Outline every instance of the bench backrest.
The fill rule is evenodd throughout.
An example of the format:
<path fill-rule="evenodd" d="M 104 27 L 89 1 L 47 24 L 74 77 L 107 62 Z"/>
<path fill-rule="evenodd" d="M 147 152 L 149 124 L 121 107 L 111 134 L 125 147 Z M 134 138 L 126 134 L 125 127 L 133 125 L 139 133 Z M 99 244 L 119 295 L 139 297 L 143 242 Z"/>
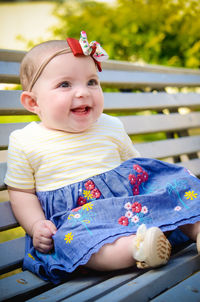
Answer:
<path fill-rule="evenodd" d="M 112 61 L 109 61 L 103 64 L 103 72 L 99 74 L 102 85 L 105 90 L 104 94 L 105 98 L 105 113 L 118 115 L 124 124 L 126 130 L 133 140 L 137 148 L 143 157 L 151 157 L 177 163 L 188 168 L 196 175 L 200 177 L 200 95 L 197 90 L 200 85 L 200 71 L 180 68 L 172 68 L 146 65 L 140 66 L 132 63 Z M 6 188 L 3 181 L 6 169 L 6 157 L 9 134 L 15 129 L 23 127 L 27 123 L 21 122 L 15 122 L 12 117 L 9 123 L 7 116 L 22 116 L 31 115 L 20 105 L 20 90 L 9 90 L 1 89 L 0 94 L 0 192 L 0 230 L 3 231 L 17 227 L 18 225 L 11 211 Z M 20 62 L 25 52 L 0 50 L 0 83 L 19 84 L 19 68 Z M 3 250 L 13 250 L 12 246 L 19 247 L 14 249 L 14 253 L 0 257 L 0 271 L 4 273 L 14 268 L 19 267 L 23 258 L 23 250 L 24 238 L 19 238 L 14 241 L 6 242 L 2 245 L 1 251 L 1 255 L 5 254 Z"/>

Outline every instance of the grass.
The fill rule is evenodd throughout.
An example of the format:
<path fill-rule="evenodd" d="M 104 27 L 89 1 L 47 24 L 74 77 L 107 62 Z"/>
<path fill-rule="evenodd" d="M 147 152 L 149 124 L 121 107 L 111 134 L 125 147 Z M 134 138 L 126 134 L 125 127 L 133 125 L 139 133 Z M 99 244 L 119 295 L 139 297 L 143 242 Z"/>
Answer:
<path fill-rule="evenodd" d="M 157 132 L 159 133 L 151 134 L 153 133 L 148 134 L 138 135 L 130 135 L 131 140 L 135 143 L 151 142 L 155 141 L 162 140 L 166 139 L 166 134 L 163 132 Z"/>
<path fill-rule="evenodd" d="M 5 231 L 2 231 L 0 234 L 0 243 L 1 243 L 14 239 L 19 238 L 25 236 L 25 232 L 21 227 L 17 227 L 17 228 Z"/>
<path fill-rule="evenodd" d="M 18 269 L 17 269 L 8 273 L 3 274 L 0 276 L 0 280 L 6 278 L 10 276 L 12 276 L 21 272 L 22 272 L 22 269 L 20 268 Z M 20 280 L 17 280 L 18 283 L 20 283 Z"/>
<path fill-rule="evenodd" d="M 0 116 L 0 123 L 22 123 L 34 121 L 38 121 L 40 119 L 35 115 L 17 115 L 13 116 Z"/>

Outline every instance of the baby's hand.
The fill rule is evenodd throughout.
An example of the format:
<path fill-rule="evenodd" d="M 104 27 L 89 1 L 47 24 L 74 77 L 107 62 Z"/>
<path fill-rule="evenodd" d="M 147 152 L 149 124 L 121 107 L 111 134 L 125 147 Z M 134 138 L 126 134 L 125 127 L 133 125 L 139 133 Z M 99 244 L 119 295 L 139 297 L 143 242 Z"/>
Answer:
<path fill-rule="evenodd" d="M 48 253 L 53 247 L 53 241 L 52 237 L 56 232 L 57 230 L 54 224 L 49 220 L 38 220 L 34 225 L 32 230 L 33 236 L 33 244 L 34 246 L 39 252 L 44 253 Z"/>

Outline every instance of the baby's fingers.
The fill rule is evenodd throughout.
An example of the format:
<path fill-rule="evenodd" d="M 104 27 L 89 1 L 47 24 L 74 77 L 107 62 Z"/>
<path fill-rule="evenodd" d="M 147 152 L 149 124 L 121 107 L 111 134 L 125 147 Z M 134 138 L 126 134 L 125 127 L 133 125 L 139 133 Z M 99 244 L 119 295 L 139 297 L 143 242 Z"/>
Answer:
<path fill-rule="evenodd" d="M 33 239 L 33 244 L 36 249 L 40 252 L 43 253 L 47 253 L 51 250 L 53 249 L 53 240 L 50 238 L 49 238 L 42 236 L 43 237 Z"/>
<path fill-rule="evenodd" d="M 40 252 L 45 254 L 49 252 L 53 249 L 53 243 L 49 245 L 47 245 L 42 243 L 37 247 L 35 248 Z"/>
<path fill-rule="evenodd" d="M 52 232 L 48 227 L 45 227 L 42 231 L 42 237 L 47 238 L 52 240 L 53 233 Z"/>
<path fill-rule="evenodd" d="M 55 234 L 57 230 L 56 226 L 49 220 L 46 221 L 46 226 L 50 231 L 52 235 L 56 235 Z"/>
<path fill-rule="evenodd" d="M 50 237 L 51 238 L 42 236 L 40 239 L 40 244 L 49 245 L 53 244 L 53 239 Z"/>

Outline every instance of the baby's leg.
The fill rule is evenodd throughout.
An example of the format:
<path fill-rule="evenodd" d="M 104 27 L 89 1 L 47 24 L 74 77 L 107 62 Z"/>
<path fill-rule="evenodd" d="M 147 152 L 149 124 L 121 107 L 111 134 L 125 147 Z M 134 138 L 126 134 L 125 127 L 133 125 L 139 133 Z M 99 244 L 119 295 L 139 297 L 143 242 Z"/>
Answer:
<path fill-rule="evenodd" d="M 127 268 L 132 266 L 137 263 L 138 268 L 157 267 L 166 264 L 169 259 L 171 251 L 171 246 L 169 242 L 161 230 L 157 227 L 153 227 L 147 230 L 145 225 L 141 225 L 138 229 L 136 235 L 132 235 L 127 237 L 122 237 L 118 239 L 112 244 L 106 244 L 95 254 L 93 254 L 86 266 L 99 271 L 112 270 Z"/>
<path fill-rule="evenodd" d="M 183 225 L 179 227 L 183 233 L 184 233 L 191 239 L 195 241 L 197 240 L 197 236 L 200 232 L 200 222 L 196 222 L 195 224 L 189 224 Z"/>
<path fill-rule="evenodd" d="M 86 265 L 86 266 L 99 271 L 104 271 L 121 269 L 130 267 L 134 265 L 136 263 L 133 257 L 133 243 L 135 235 L 131 235 L 127 237 L 122 237 L 116 240 L 114 243 L 110 244 L 106 244 L 96 253 L 92 255 L 89 261 Z"/>

